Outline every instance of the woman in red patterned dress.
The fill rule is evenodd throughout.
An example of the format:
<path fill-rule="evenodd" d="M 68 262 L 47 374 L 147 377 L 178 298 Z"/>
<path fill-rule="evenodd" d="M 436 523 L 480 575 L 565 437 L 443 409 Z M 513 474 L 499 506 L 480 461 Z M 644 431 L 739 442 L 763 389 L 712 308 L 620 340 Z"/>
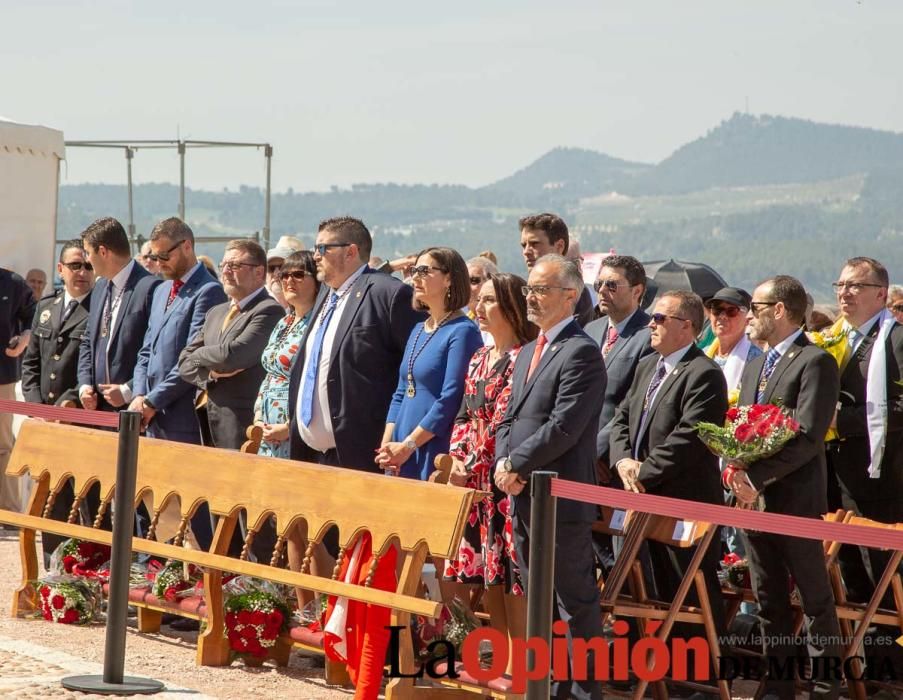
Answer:
<path fill-rule="evenodd" d="M 490 334 L 495 342 L 477 350 L 470 361 L 462 406 L 452 434 L 450 452 L 455 462 L 449 479 L 452 484 L 492 492 L 493 496 L 473 506 L 463 534 L 457 558 L 446 562 L 445 577 L 448 581 L 485 587 L 484 597 L 493 627 L 512 638 L 525 636 L 526 603 L 514 551 L 508 496 L 495 487 L 492 477 L 495 449 L 495 433 L 508 405 L 511 376 L 515 358 L 522 345 L 536 337 L 537 329 L 527 321 L 526 304 L 521 288 L 527 283 L 515 274 L 495 274 L 480 287 L 474 311 L 480 330 Z"/>

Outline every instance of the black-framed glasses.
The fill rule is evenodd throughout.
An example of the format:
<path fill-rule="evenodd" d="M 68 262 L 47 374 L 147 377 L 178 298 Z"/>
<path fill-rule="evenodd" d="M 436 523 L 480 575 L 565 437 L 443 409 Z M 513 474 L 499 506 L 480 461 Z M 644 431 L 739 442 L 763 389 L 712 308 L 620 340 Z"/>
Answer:
<path fill-rule="evenodd" d="M 297 281 L 302 281 L 310 274 L 307 270 L 297 269 L 298 270 L 282 271 L 278 276 L 280 281 L 284 282 L 290 279 Z"/>
<path fill-rule="evenodd" d="M 660 313 L 654 313 L 650 315 L 651 320 L 657 325 L 663 325 L 668 318 L 686 322 L 690 319 L 688 319 L 672 315 Z"/>
<path fill-rule="evenodd" d="M 750 309 L 755 316 L 757 316 L 763 308 L 774 306 L 780 302 L 750 302 Z"/>
<path fill-rule="evenodd" d="M 892 311 L 896 313 L 903 313 L 903 303 L 895 303 L 897 304 L 890 305 L 889 308 Z"/>
<path fill-rule="evenodd" d="M 569 287 L 541 285 L 528 285 L 520 287 L 524 297 L 528 297 L 532 294 L 541 297 L 545 297 L 552 289 L 563 290 L 572 290 Z"/>
<path fill-rule="evenodd" d="M 320 243 L 313 246 L 312 250 L 321 256 L 321 257 L 325 255 L 328 250 L 335 248 L 340 248 L 347 247 L 354 244 L 347 242 L 342 242 L 340 243 Z"/>
<path fill-rule="evenodd" d="M 146 260 L 153 262 L 161 261 L 166 262 L 170 259 L 171 253 L 177 249 L 185 240 L 176 243 L 165 252 L 156 254 L 150 253 L 145 256 Z"/>
<path fill-rule="evenodd" d="M 410 268 L 410 276 L 413 278 L 428 276 L 432 270 L 443 273 L 448 273 L 445 269 L 438 267 L 426 265 L 421 265 Z"/>
<path fill-rule="evenodd" d="M 615 280 L 596 280 L 593 285 L 596 292 L 600 294 L 603 288 L 612 293 L 616 293 L 619 288 L 624 287 L 632 287 L 636 285 L 628 283 L 621 283 Z"/>
<path fill-rule="evenodd" d="M 60 263 L 73 272 L 79 272 L 83 270 L 90 272 L 94 271 L 93 265 L 89 262 L 71 262 L 67 263 Z"/>
<path fill-rule="evenodd" d="M 252 268 L 261 266 L 257 264 L 237 261 L 222 261 L 218 267 L 220 271 L 236 271 L 243 267 L 248 267 Z"/>
<path fill-rule="evenodd" d="M 468 278 L 471 285 L 475 285 L 482 284 L 484 281 L 482 277 L 472 276 Z"/>
<path fill-rule="evenodd" d="M 843 293 L 846 289 L 852 294 L 859 294 L 863 288 L 882 288 L 887 285 L 861 282 L 843 282 L 840 281 L 832 283 L 832 287 L 837 294 Z"/>

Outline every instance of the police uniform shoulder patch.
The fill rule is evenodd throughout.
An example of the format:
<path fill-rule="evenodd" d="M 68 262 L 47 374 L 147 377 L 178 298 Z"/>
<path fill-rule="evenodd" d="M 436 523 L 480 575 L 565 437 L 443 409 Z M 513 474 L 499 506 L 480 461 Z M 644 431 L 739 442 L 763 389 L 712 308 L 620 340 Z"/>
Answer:
<path fill-rule="evenodd" d="M 48 309 L 44 309 L 41 313 L 39 319 L 39 323 L 43 324 L 49 320 L 51 316 L 51 311 Z"/>

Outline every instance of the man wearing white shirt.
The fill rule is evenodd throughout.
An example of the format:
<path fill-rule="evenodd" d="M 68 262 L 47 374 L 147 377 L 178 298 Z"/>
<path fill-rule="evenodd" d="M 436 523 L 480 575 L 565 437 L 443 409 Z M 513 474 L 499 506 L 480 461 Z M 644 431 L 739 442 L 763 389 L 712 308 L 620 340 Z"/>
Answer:
<path fill-rule="evenodd" d="M 539 469 L 557 472 L 561 478 L 588 484 L 596 484 L 596 437 L 606 384 L 606 372 L 598 346 L 580 327 L 573 314 L 585 286 L 576 263 L 555 253 L 538 258 L 530 270 L 528 285 L 524 287 L 528 319 L 540 328 L 538 339 L 524 346 L 516 359 L 511 380 L 511 396 L 506 414 L 497 431 L 494 480 L 497 487 L 511 496 L 513 529 L 522 579 L 528 582 L 531 497 L 527 483 L 531 473 Z M 592 639 L 602 635 L 590 525 L 597 518 L 597 507 L 581 502 L 561 498 L 556 511 L 556 535 L 554 581 L 557 604 L 553 611 L 557 619 L 567 620 L 568 649 L 572 651 L 574 639 Z M 552 683 L 551 693 L 555 698 L 601 698 L 601 683 L 592 680 Z M 591 653 L 586 667 L 595 667 Z"/>
<path fill-rule="evenodd" d="M 291 458 L 300 460 L 373 472 L 379 471 L 374 462 L 374 455 L 381 442 L 385 417 L 397 384 L 397 373 L 411 329 L 425 316 L 413 308 L 411 287 L 388 275 L 380 274 L 368 267 L 372 246 L 371 235 L 362 221 L 349 217 L 339 217 L 321 222 L 314 248 L 318 279 L 323 283 L 292 370 L 289 401 Z"/>
<path fill-rule="evenodd" d="M 886 308 L 889 280 L 886 268 L 877 260 L 861 257 L 847 261 L 834 285 L 848 343 L 840 375 L 840 398 L 833 423 L 836 433 L 826 445 L 829 470 L 840 486 L 842 507 L 879 522 L 894 523 L 903 521 L 903 392 L 897 383 L 903 375 L 903 328 Z M 886 565 L 889 552 L 844 546 L 841 550 L 840 561 L 849 599 L 866 603 Z"/>
<path fill-rule="evenodd" d="M 751 299 L 750 294 L 741 288 L 727 287 L 720 290 L 705 303 L 715 340 L 705 350 L 706 354 L 714 360 L 724 372 L 727 383 L 729 402 L 736 403 L 736 393 L 739 388 L 741 375 L 746 363 L 762 354 L 762 350 L 751 342 L 746 333 L 746 317 Z"/>
<path fill-rule="evenodd" d="M 161 282 L 133 260 L 128 239 L 122 224 L 110 216 L 93 222 L 81 235 L 86 252 L 97 276 L 101 278 L 96 284 L 87 330 L 81 342 L 78 369 L 79 399 L 86 409 L 117 410 L 124 408 L 131 399 L 131 381 L 148 324 L 154 288 Z"/>

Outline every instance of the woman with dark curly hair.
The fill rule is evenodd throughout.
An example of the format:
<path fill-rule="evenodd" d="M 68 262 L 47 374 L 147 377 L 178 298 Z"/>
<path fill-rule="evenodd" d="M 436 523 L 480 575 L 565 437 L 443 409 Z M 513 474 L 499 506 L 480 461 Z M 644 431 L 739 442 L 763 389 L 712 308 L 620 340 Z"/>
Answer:
<path fill-rule="evenodd" d="M 512 638 L 525 638 L 526 604 L 514 550 L 509 497 L 495 486 L 492 477 L 495 449 L 495 433 L 508 405 L 514 361 L 522 345 L 536 338 L 537 328 L 527 321 L 526 300 L 521 291 L 526 282 L 514 274 L 496 274 L 483 284 L 476 297 L 475 318 L 482 332 L 492 335 L 494 345 L 477 349 L 470 362 L 463 401 L 452 436 L 450 454 L 454 461 L 449 483 L 492 492 L 493 497 L 474 504 L 463 534 L 457 558 L 446 563 L 445 580 L 485 587 L 485 598 L 492 626 Z"/>

